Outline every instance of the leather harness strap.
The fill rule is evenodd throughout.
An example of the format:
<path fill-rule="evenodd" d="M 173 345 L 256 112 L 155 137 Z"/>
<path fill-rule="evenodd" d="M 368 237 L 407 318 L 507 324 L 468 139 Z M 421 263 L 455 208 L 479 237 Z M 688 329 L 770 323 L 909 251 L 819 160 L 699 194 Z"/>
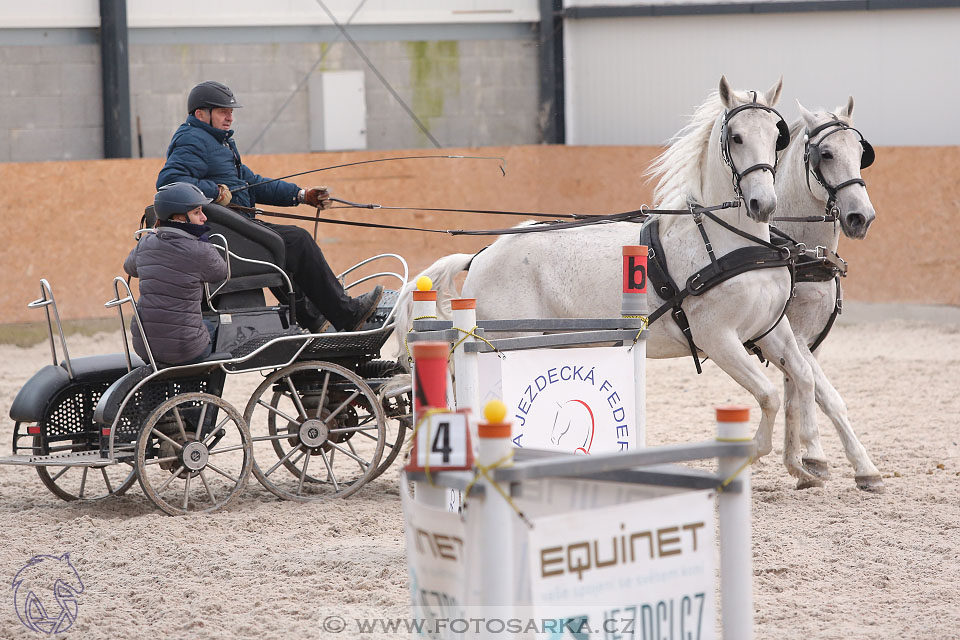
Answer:
<path fill-rule="evenodd" d="M 741 247 L 717 259 L 698 213 L 694 216 L 712 262 L 689 277 L 682 291 L 670 275 L 663 246 L 659 237 L 659 220 L 653 217 L 642 227 L 640 243 L 648 246 L 648 279 L 665 303 L 647 317 L 651 324 L 669 311 L 686 339 L 698 373 L 703 373 L 698 352 L 682 303 L 689 296 L 699 296 L 721 283 L 740 274 L 757 269 L 788 267 L 791 277 L 791 293 L 795 282 L 795 265 L 801 249 L 797 244 L 778 246 L 728 225 L 708 211 L 703 213 L 722 226 L 758 244 L 760 246 Z M 759 350 L 754 343 L 772 331 L 784 317 L 791 296 L 788 296 L 786 303 L 775 323 L 766 331 L 745 343 L 746 347 L 759 355 Z"/>

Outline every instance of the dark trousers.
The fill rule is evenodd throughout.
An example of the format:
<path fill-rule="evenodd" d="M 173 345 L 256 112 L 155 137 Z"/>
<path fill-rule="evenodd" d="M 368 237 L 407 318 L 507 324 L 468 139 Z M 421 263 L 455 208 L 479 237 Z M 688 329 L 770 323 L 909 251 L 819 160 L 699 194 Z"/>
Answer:
<path fill-rule="evenodd" d="M 358 312 L 357 304 L 344 290 L 342 285 L 326 261 L 320 249 L 306 230 L 297 226 L 263 223 L 281 236 L 285 245 L 285 261 L 284 268 L 292 279 L 297 296 L 296 307 L 298 322 L 301 326 L 314 326 L 319 323 L 318 311 L 338 329 L 348 325 Z"/>

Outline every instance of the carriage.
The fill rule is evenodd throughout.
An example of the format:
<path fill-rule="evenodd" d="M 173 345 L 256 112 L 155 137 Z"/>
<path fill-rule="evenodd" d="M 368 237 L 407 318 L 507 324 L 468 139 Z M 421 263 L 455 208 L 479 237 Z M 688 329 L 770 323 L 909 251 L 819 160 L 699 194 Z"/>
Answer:
<path fill-rule="evenodd" d="M 379 359 L 381 349 L 393 331 L 397 292 L 408 280 L 406 260 L 396 254 L 382 254 L 363 261 L 340 274 L 341 282 L 354 273 L 348 289 L 374 279 L 387 281 L 385 293 L 372 317 L 358 331 L 313 333 L 297 324 L 294 286 L 284 270 L 284 243 L 271 229 L 230 209 L 212 204 L 204 206 L 213 241 L 224 253 L 228 266 L 227 280 L 205 288 L 203 317 L 218 325 L 213 353 L 201 362 L 167 367 L 155 361 L 143 334 L 148 356 L 146 363 L 129 351 L 124 306 L 137 318 L 135 301 L 126 279 L 114 278 L 114 298 L 105 304 L 118 310 L 123 338 L 123 353 L 70 358 L 52 290 L 47 280 L 41 281 L 41 297 L 28 306 L 45 309 L 53 363 L 43 367 L 22 386 L 9 411 L 14 427 L 12 455 L 0 459 L 0 464 L 35 466 L 43 485 L 63 500 L 98 500 L 126 492 L 136 481 L 155 505 L 168 514 L 216 511 L 234 502 L 252 473 L 265 488 L 282 499 L 311 502 L 349 496 L 382 473 L 396 459 L 412 419 L 409 386 L 392 389 L 387 380 L 402 369 L 397 362 Z M 223 398 L 227 377 L 247 383 L 254 371 L 262 376 L 242 411 Z M 264 290 L 274 291 L 277 302 L 269 305 Z M 356 275 L 379 267 L 385 269 L 361 277 Z M 152 207 L 144 215 L 149 225 Z M 58 361 L 57 342 L 63 357 Z"/>

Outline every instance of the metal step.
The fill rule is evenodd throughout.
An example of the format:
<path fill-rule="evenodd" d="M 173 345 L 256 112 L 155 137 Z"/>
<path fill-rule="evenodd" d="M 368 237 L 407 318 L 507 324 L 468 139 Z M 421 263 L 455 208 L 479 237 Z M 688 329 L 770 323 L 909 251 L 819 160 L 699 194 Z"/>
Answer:
<path fill-rule="evenodd" d="M 99 450 L 79 452 L 66 452 L 40 456 L 23 454 L 0 457 L 0 464 L 30 466 L 76 466 L 101 467 L 116 464 L 118 459 L 111 460 L 102 457 Z"/>

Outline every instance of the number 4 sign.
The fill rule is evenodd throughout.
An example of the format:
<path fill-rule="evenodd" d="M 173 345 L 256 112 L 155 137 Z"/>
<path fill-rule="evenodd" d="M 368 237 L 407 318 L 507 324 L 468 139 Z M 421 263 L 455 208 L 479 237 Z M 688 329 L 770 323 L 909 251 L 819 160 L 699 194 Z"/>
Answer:
<path fill-rule="evenodd" d="M 428 466 L 430 470 L 467 470 L 472 468 L 473 464 L 472 446 L 469 435 L 468 414 L 464 412 L 436 413 L 428 416 L 417 430 L 410 459 L 405 470 L 425 470 Z"/>

